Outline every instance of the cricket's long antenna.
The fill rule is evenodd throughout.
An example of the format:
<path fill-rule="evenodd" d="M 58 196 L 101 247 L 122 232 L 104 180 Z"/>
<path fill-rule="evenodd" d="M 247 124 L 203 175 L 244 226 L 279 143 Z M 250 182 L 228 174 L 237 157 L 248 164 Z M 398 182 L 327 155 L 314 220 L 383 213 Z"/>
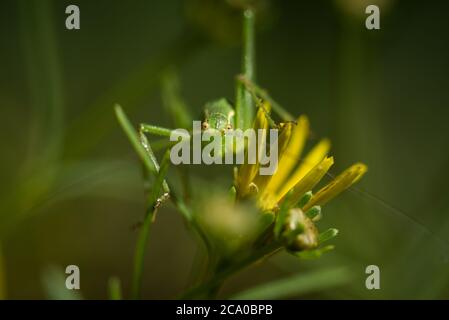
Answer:
<path fill-rule="evenodd" d="M 400 217 L 405 218 L 409 221 L 418 226 L 428 235 L 436 242 L 444 248 L 444 253 L 443 251 L 445 262 L 449 262 L 449 243 L 444 239 L 439 236 L 436 232 L 431 229 L 424 223 L 415 217 L 396 207 L 380 197 L 362 189 L 352 186 L 348 190 L 352 192 L 360 195 L 372 201 L 377 203 L 390 211 Z M 328 177 L 335 178 L 335 176 L 330 173 L 327 173 Z"/>
<path fill-rule="evenodd" d="M 437 235 L 437 233 L 431 229 L 424 223 L 415 217 L 396 207 L 380 197 L 373 194 L 367 191 L 361 189 L 354 186 L 352 186 L 347 189 L 352 192 L 360 195 L 378 204 L 387 209 L 398 216 L 405 218 L 410 222 L 419 227 L 437 243 L 443 247 L 444 251 L 444 258 L 445 262 L 449 262 L 449 242 Z M 328 172 L 325 174 L 333 180 L 336 176 Z M 309 136 L 309 139 L 314 140 L 318 140 L 316 136 L 312 135 L 314 136 Z"/>
<path fill-rule="evenodd" d="M 348 188 L 349 191 L 364 197 L 367 199 L 372 201 L 383 207 L 392 213 L 400 217 L 405 218 L 410 222 L 421 229 L 423 231 L 436 243 L 442 247 L 443 253 L 443 258 L 445 263 L 449 263 L 449 242 L 438 235 L 436 231 L 433 230 L 424 223 L 417 218 L 382 199 L 381 197 L 373 194 L 372 193 L 354 186 Z M 337 177 L 333 174 L 327 171 L 326 176 L 332 179 Z M 300 161 L 302 163 L 306 161 L 302 158 Z"/>

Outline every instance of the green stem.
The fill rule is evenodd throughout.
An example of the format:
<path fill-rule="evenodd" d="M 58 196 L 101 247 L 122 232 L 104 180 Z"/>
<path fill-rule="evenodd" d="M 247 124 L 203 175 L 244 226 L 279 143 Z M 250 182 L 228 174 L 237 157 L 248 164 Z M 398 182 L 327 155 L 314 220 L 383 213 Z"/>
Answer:
<path fill-rule="evenodd" d="M 255 77 L 255 15 L 253 9 L 246 9 L 243 13 L 243 44 L 242 67 L 242 72 L 245 77 L 251 81 L 254 81 Z M 237 82 L 236 99 L 236 124 L 237 128 L 247 129 L 247 128 L 251 127 L 254 116 L 254 110 L 252 96 L 241 83 Z"/>
<path fill-rule="evenodd" d="M 108 282 L 108 292 L 110 300 L 122 300 L 122 292 L 120 279 L 116 277 L 111 277 Z"/>
<path fill-rule="evenodd" d="M 246 267 L 256 262 L 267 258 L 277 252 L 282 248 L 277 242 L 272 242 L 271 244 L 264 247 L 254 254 L 232 264 L 227 267 L 217 271 L 214 276 L 210 279 L 197 286 L 192 288 L 186 292 L 180 297 L 183 299 L 189 299 L 210 297 L 214 298 L 223 283 L 227 278 Z"/>
<path fill-rule="evenodd" d="M 144 259 L 147 245 L 150 231 L 150 227 L 153 221 L 154 213 L 148 214 L 145 218 L 143 226 L 141 227 L 136 247 L 134 262 L 134 268 L 132 284 L 132 299 L 139 299 L 141 293 L 142 279 L 144 264 Z"/>
<path fill-rule="evenodd" d="M 283 107 L 276 101 L 272 98 L 266 90 L 260 87 L 254 82 L 250 80 L 244 75 L 239 75 L 236 80 L 241 83 L 245 86 L 248 91 L 253 93 L 257 96 L 270 103 L 271 106 L 274 112 L 278 114 L 283 121 L 294 121 L 295 118 Z"/>
<path fill-rule="evenodd" d="M 135 150 L 138 154 L 144 166 L 145 180 L 149 180 L 150 176 L 154 176 L 154 180 L 150 188 L 145 192 L 149 194 L 147 201 L 148 209 L 137 242 L 134 263 L 134 268 L 132 284 L 132 299 L 139 299 L 140 295 L 145 253 L 151 225 L 154 219 L 157 210 L 163 201 L 165 201 L 171 192 L 165 179 L 169 165 L 169 151 L 166 152 L 160 167 L 148 141 L 142 131 L 139 137 L 120 106 L 116 105 L 115 108 L 116 115 L 119 122 Z"/>
<path fill-rule="evenodd" d="M 61 155 L 64 132 L 64 109 L 65 101 L 61 66 L 54 23 L 53 11 L 54 7 L 52 1 L 45 0 L 43 1 L 19 1 L 19 15 L 21 38 L 28 81 L 29 81 L 31 116 L 29 153 L 27 159 L 27 164 L 33 170 L 36 163 L 43 164 L 40 161 L 49 166 L 57 163 Z"/>
<path fill-rule="evenodd" d="M 246 9 L 243 14 L 244 16 L 244 23 L 243 27 L 244 37 L 243 57 L 242 66 L 243 72 L 248 79 L 254 82 L 255 76 L 255 15 L 254 11 L 250 9 Z"/>
<path fill-rule="evenodd" d="M 6 279 L 4 265 L 4 259 L 2 249 L 2 243 L 0 243 L 0 300 L 4 300 L 6 297 Z"/>
<path fill-rule="evenodd" d="M 169 191 L 168 185 L 164 184 L 165 180 L 164 181 L 169 165 L 169 150 L 165 154 L 160 166 L 158 174 L 152 186 L 151 190 L 149 190 L 148 203 L 148 207 L 149 209 L 145 217 L 144 223 L 141 229 L 136 247 L 132 288 L 132 299 L 139 299 L 140 297 L 144 264 L 144 259 L 151 225 L 153 221 L 157 210 L 162 202 L 167 199 L 166 194 L 159 196 L 163 190 Z M 156 159 L 153 165 L 157 166 Z M 152 152 L 150 148 L 148 152 Z"/>

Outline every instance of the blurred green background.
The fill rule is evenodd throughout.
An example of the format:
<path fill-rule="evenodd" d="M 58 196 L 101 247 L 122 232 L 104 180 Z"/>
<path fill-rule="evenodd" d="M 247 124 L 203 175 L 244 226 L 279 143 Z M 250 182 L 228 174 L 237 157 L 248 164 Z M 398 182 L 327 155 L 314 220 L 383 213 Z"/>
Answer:
<path fill-rule="evenodd" d="M 234 100 L 234 77 L 240 70 L 239 16 L 222 1 L 122 1 L 108 0 L 48 1 L 2 0 L 0 4 L 0 165 L 0 298 L 48 298 L 43 279 L 49 267 L 76 264 L 81 268 L 81 293 L 86 299 L 107 298 L 106 287 L 108 277 L 115 275 L 122 279 L 125 295 L 129 293 L 134 249 L 137 233 L 131 226 L 141 220 L 145 210 L 140 166 L 134 153 L 114 118 L 112 105 L 120 102 L 135 124 L 142 122 L 170 126 L 170 118 L 163 111 L 160 90 L 160 77 L 167 68 L 174 66 L 180 75 L 182 92 L 195 114 L 199 114 L 205 101 L 224 96 Z M 243 289 L 292 274 L 332 267 L 346 267 L 354 278 L 345 284 L 298 295 L 293 298 L 387 298 L 449 298 L 449 248 L 449 216 L 448 89 L 449 53 L 447 13 L 449 9 L 446 1 L 373 1 L 381 7 L 381 30 L 369 31 L 365 28 L 365 1 L 337 0 L 262 2 L 257 39 L 257 81 L 294 114 L 307 114 L 310 118 L 315 139 L 326 136 L 333 141 L 332 153 L 336 159 L 335 174 L 358 160 L 368 164 L 369 172 L 358 186 L 370 194 L 348 192 L 326 207 L 320 227 L 334 226 L 340 230 L 334 251 L 315 261 L 303 261 L 281 254 L 230 279 L 222 293 L 223 297 Z M 147 255 L 143 297 L 148 298 L 173 298 L 185 288 L 196 247 L 179 215 L 169 206 L 159 212 L 151 237 Z M 65 7 L 77 3 L 81 12 L 81 30 L 71 31 L 65 29 Z M 365 289 L 365 266 L 377 264 L 381 271 L 381 290 Z M 215 170 L 210 179 L 220 183 L 220 170 Z M 428 231 L 413 220 L 422 222 L 433 234 Z"/>

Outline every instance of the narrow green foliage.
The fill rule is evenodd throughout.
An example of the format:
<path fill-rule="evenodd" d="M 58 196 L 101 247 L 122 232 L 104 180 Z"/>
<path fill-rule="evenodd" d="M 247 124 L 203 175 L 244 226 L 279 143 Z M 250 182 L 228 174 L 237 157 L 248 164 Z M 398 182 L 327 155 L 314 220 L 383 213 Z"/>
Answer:
<path fill-rule="evenodd" d="M 172 118 L 176 128 L 188 128 L 191 124 L 193 119 L 185 102 L 181 97 L 179 85 L 179 80 L 176 72 L 172 69 L 167 70 L 162 78 L 162 100 L 166 109 L 168 110 Z"/>
<path fill-rule="evenodd" d="M 304 259 L 308 259 L 308 260 L 320 258 L 323 254 L 328 252 L 334 249 L 336 247 L 333 245 L 328 245 L 323 247 L 311 250 L 308 250 L 295 253 L 294 255 L 300 258 Z"/>
<path fill-rule="evenodd" d="M 141 228 L 136 248 L 134 264 L 132 295 L 133 299 L 140 299 L 143 270 L 144 268 L 144 258 L 149 236 L 150 227 L 154 219 L 155 215 L 161 204 L 166 198 L 165 194 L 160 197 L 161 190 L 163 189 L 165 178 L 169 165 L 169 151 L 167 151 L 164 157 L 157 175 L 150 192 L 147 211 L 143 225 Z"/>
<path fill-rule="evenodd" d="M 309 209 L 306 213 L 307 217 L 312 220 L 318 220 L 321 216 L 321 207 L 319 206 L 313 206 L 313 207 Z"/>
<path fill-rule="evenodd" d="M 147 171 L 153 175 L 155 179 L 151 188 L 148 203 L 148 207 L 144 222 L 141 228 L 136 248 L 134 264 L 134 268 L 132 288 L 132 298 L 139 299 L 140 295 L 144 262 L 144 258 L 150 227 L 156 212 L 162 199 L 160 197 L 161 189 L 165 193 L 169 192 L 168 186 L 164 179 L 168 168 L 168 155 L 166 154 L 163 161 L 163 165 L 160 169 L 155 156 L 144 134 L 141 133 L 140 138 L 127 118 L 120 106 L 116 105 L 115 110 L 117 118 L 127 136 L 143 163 Z"/>
<path fill-rule="evenodd" d="M 56 38 L 54 23 L 53 5 L 52 1 L 46 0 L 34 1 L 22 0 L 18 2 L 19 8 L 19 19 L 21 32 L 20 37 L 25 63 L 30 94 L 29 104 L 31 108 L 30 139 L 30 152 L 28 159 L 31 165 L 37 161 L 36 157 L 44 157 L 43 162 L 48 166 L 57 161 L 60 156 L 64 135 L 64 117 L 65 101 L 61 67 Z"/>
<path fill-rule="evenodd" d="M 237 195 L 235 186 L 232 186 L 229 191 L 229 196 L 231 201 L 234 202 L 236 201 L 236 197 Z"/>
<path fill-rule="evenodd" d="M 140 232 L 138 238 L 135 252 L 134 265 L 132 287 L 132 299 L 140 299 L 141 290 L 142 278 L 144 266 L 144 258 L 148 240 L 150 228 L 153 221 L 154 213 L 150 213 L 146 215 L 143 225 L 140 228 Z"/>
<path fill-rule="evenodd" d="M 109 299 L 112 300 L 122 300 L 122 295 L 121 282 L 119 278 L 117 277 L 111 277 L 108 282 L 108 291 Z"/>
<path fill-rule="evenodd" d="M 261 231 L 265 230 L 269 227 L 271 226 L 275 219 L 275 214 L 271 212 L 265 212 L 261 214 L 260 221 L 260 225 L 261 225 L 260 229 Z"/>
<path fill-rule="evenodd" d="M 309 191 L 305 193 L 299 201 L 297 205 L 295 207 L 303 208 L 309 201 L 312 197 L 313 195 L 312 191 Z"/>
<path fill-rule="evenodd" d="M 272 110 L 276 113 L 285 121 L 294 121 L 295 119 L 291 114 L 271 97 L 268 92 L 257 85 L 250 79 L 244 75 L 241 75 L 237 77 L 238 82 L 245 86 L 247 90 L 254 93 L 261 98 L 266 101 L 270 103 Z"/>
<path fill-rule="evenodd" d="M 172 131 L 173 130 L 160 127 L 147 124 L 141 124 L 140 129 L 141 132 L 145 132 L 150 133 L 161 136 L 170 137 Z"/>
<path fill-rule="evenodd" d="M 276 239 L 279 239 L 282 230 L 285 223 L 286 218 L 288 214 L 288 209 L 289 211 L 290 207 L 288 204 L 289 200 L 288 202 L 291 192 L 289 192 L 286 196 L 284 201 L 282 202 L 275 224 L 274 230 L 274 234 Z"/>
<path fill-rule="evenodd" d="M 242 69 L 244 76 L 248 79 L 254 82 L 255 74 L 255 13 L 250 9 L 248 9 L 243 12 L 243 46 Z M 237 83 L 236 98 L 236 104 L 235 108 L 236 114 L 235 116 L 236 120 L 236 127 L 244 130 L 251 127 L 254 116 L 254 102 L 251 95 L 241 83 Z"/>
<path fill-rule="evenodd" d="M 6 299 L 6 285 L 5 280 L 6 282 L 5 270 L 4 259 L 2 249 L 2 243 L 0 243 L 0 300 L 2 300 Z"/>
<path fill-rule="evenodd" d="M 171 199 L 187 222 L 192 223 L 193 221 L 193 215 L 188 205 L 179 197 L 174 193 L 172 191 L 171 195 Z"/>
<path fill-rule="evenodd" d="M 334 228 L 331 228 L 325 231 L 326 232 L 320 233 L 320 234 L 318 238 L 319 244 L 323 243 L 333 238 L 338 235 L 338 230 Z"/>
<path fill-rule="evenodd" d="M 347 269 L 337 268 L 333 268 L 298 274 L 279 280 L 263 284 L 239 293 L 230 299 L 248 300 L 271 299 L 278 299 L 297 296 L 308 293 L 327 289 L 347 283 L 350 279 L 350 275 Z"/>

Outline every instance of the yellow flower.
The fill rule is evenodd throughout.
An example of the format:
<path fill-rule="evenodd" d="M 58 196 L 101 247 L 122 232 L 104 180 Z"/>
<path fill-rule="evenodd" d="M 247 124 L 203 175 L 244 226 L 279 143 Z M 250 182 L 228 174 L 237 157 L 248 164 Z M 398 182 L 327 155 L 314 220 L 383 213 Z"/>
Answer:
<path fill-rule="evenodd" d="M 314 146 L 303 158 L 301 157 L 309 132 L 309 122 L 305 115 L 299 117 L 295 123 L 290 122 L 279 125 L 278 154 L 278 168 L 272 176 L 264 176 L 258 175 L 259 163 L 251 164 L 244 163 L 239 167 L 236 179 L 236 190 L 240 198 L 256 195 L 259 207 L 263 210 L 275 211 L 285 198 L 291 206 L 296 205 L 305 193 L 312 190 L 326 174 L 334 162 L 333 157 L 327 157 L 330 147 L 329 139 L 323 139 Z M 317 205 L 323 205 L 359 180 L 367 170 L 366 164 L 357 163 L 346 170 L 327 185 L 318 191 L 303 208 L 304 212 Z M 264 101 L 263 108 L 259 108 L 253 127 L 255 129 L 268 128 L 269 124 L 268 117 L 270 106 Z M 258 146 L 265 142 L 258 141 Z"/>
<path fill-rule="evenodd" d="M 257 192 L 257 188 L 253 180 L 257 177 L 257 173 L 259 168 L 259 157 L 256 157 L 256 162 L 253 164 L 244 162 L 246 163 L 238 168 L 238 173 L 236 179 L 236 184 L 238 192 L 239 197 L 242 198 L 250 193 Z M 265 133 L 269 126 L 267 114 L 270 110 L 270 106 L 268 103 L 264 103 L 260 109 L 259 107 L 253 126 L 257 133 L 257 129 L 265 129 Z M 264 149 L 263 147 L 266 142 L 264 138 L 260 142 L 258 138 L 256 144 L 256 151 L 257 155 Z M 251 146 L 247 146 L 246 151 L 247 154 L 248 150 L 252 149 Z M 245 153 L 245 159 L 250 159 Z M 249 143 L 254 143 L 254 141 L 250 141 Z"/>

